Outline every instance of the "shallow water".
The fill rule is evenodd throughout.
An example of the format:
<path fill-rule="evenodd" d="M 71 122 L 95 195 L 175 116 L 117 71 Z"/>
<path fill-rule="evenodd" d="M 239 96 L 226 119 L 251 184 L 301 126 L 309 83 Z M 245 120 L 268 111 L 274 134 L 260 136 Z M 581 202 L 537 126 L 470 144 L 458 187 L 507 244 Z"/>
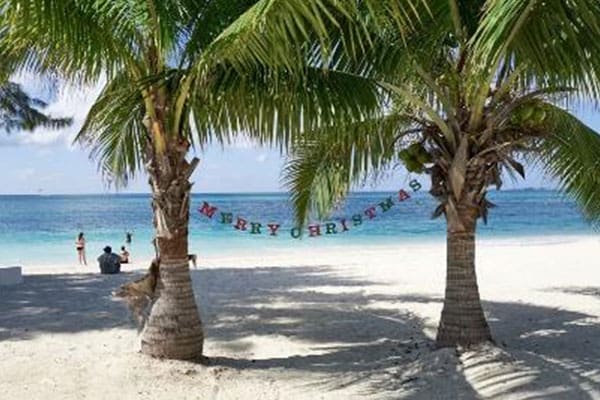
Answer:
<path fill-rule="evenodd" d="M 285 194 L 195 194 L 192 198 L 192 213 L 190 221 L 190 251 L 201 254 L 237 251 L 259 252 L 267 248 L 285 249 L 291 246 L 309 249 L 315 246 L 358 246 L 365 244 L 435 241 L 444 240 L 445 226 L 443 219 L 431 220 L 430 215 L 435 207 L 434 200 L 424 192 L 413 193 L 412 199 L 398 203 L 397 193 L 365 192 L 352 194 L 343 206 L 335 212 L 331 220 L 337 223 L 336 230 L 341 231 L 340 217 L 350 218 L 355 214 L 363 214 L 365 220 L 358 227 L 348 220 L 349 231 L 337 234 L 325 234 L 325 226 L 319 238 L 293 239 L 290 234 L 293 224 L 293 215 Z M 124 243 L 126 230 L 133 233 L 132 256 L 139 258 L 149 258 L 153 250 L 151 245 L 152 223 L 149 195 L 144 194 L 110 195 L 0 196 L 0 264 L 66 264 L 75 262 L 75 236 L 80 231 L 86 232 L 88 260 L 95 258 L 107 243 L 116 249 Z M 579 213 L 574 203 L 555 191 L 541 190 L 491 192 L 489 198 L 499 206 L 490 211 L 488 225 L 479 224 L 479 237 L 484 239 L 501 238 L 521 241 L 525 238 L 553 241 L 575 235 L 597 235 Z M 220 224 L 220 211 L 232 213 L 234 219 L 239 215 L 262 224 L 261 235 L 237 231 L 229 224 Z M 204 200 L 220 208 L 212 219 L 203 216 L 197 210 Z M 385 213 L 376 205 L 391 195 L 395 205 Z M 268 235 L 267 223 L 281 223 L 277 236 Z M 369 220 L 364 211 L 371 206 L 376 206 L 377 215 Z"/>

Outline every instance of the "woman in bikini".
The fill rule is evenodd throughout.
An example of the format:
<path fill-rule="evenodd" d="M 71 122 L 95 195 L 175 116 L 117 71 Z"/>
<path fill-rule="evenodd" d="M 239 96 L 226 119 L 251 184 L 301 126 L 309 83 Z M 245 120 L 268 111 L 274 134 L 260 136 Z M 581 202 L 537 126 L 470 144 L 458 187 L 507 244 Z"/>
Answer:
<path fill-rule="evenodd" d="M 87 263 L 85 255 L 85 242 L 84 233 L 80 232 L 75 243 L 76 244 L 76 248 L 78 255 L 79 264 L 82 265 L 86 265 L 87 267 Z"/>

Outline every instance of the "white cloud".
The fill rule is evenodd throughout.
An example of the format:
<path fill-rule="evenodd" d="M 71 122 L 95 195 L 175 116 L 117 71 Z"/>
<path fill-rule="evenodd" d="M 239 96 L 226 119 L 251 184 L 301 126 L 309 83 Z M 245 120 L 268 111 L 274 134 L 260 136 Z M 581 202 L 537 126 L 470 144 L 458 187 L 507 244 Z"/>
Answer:
<path fill-rule="evenodd" d="M 56 84 L 43 82 L 28 74 L 23 74 L 13 77 L 14 82 L 22 84 L 27 92 L 34 96 L 41 96 L 40 91 L 47 91 L 54 88 L 56 94 L 49 101 L 49 105 L 42 111 L 56 118 L 61 117 L 73 118 L 73 124 L 63 129 L 56 130 L 45 128 L 39 128 L 31 132 L 16 132 L 0 135 L 0 146 L 47 146 L 61 144 L 71 147 L 72 141 L 82 125 L 89 110 L 102 88 L 104 83 L 102 80 L 92 87 L 76 87 L 60 82 Z"/>
<path fill-rule="evenodd" d="M 259 163 L 264 163 L 267 159 L 267 155 L 263 153 L 264 154 L 261 154 L 256 157 L 256 161 Z"/>

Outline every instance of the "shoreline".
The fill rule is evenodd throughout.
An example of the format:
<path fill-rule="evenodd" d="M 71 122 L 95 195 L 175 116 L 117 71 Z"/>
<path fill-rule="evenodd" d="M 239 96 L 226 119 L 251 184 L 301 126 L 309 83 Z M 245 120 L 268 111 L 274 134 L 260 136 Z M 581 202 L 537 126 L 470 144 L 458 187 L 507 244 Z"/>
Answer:
<path fill-rule="evenodd" d="M 286 265 L 290 265 L 300 258 L 305 262 L 318 263 L 320 259 L 334 261 L 339 253 L 353 255 L 387 253 L 391 256 L 398 252 L 402 253 L 413 251 L 445 251 L 445 239 L 441 239 L 421 241 L 415 240 L 389 244 L 363 243 L 359 245 L 354 243 L 331 243 L 310 247 L 310 243 L 303 243 L 301 247 L 283 246 L 264 246 L 257 249 L 239 248 L 225 249 L 219 254 L 213 250 L 203 254 L 200 250 L 194 253 L 198 256 L 198 268 L 205 268 L 220 264 L 233 264 L 238 263 L 245 266 L 264 265 L 275 262 Z M 477 238 L 477 247 L 479 251 L 490 248 L 522 247 L 527 248 L 545 246 L 556 246 L 574 244 L 592 247 L 596 245 L 600 251 L 600 232 L 598 235 L 546 236 L 527 236 L 511 238 Z M 99 273 L 96 258 L 88 260 L 88 266 L 78 266 L 75 260 L 71 263 L 25 264 L 21 265 L 24 274 L 38 274 L 48 273 L 52 271 L 70 273 Z M 149 266 L 152 258 L 144 257 L 137 259 L 133 256 L 133 262 L 122 265 L 122 271 L 126 272 L 146 270 Z"/>

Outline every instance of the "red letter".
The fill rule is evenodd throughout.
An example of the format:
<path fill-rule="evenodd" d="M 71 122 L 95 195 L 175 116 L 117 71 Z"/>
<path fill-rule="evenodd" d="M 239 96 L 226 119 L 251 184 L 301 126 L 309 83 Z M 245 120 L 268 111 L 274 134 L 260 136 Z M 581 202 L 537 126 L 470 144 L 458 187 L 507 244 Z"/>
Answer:
<path fill-rule="evenodd" d="M 308 228 L 309 233 L 309 237 L 321 236 L 320 229 L 320 225 L 309 225 Z"/>
<path fill-rule="evenodd" d="M 399 201 L 405 201 L 405 200 L 410 198 L 411 197 L 405 190 L 401 189 L 399 192 Z"/>
<path fill-rule="evenodd" d="M 244 231 L 247 229 L 246 226 L 248 222 L 244 219 L 240 217 L 237 217 L 237 222 L 235 226 L 234 224 L 234 228 L 238 230 Z"/>
<path fill-rule="evenodd" d="M 280 224 L 277 224 L 271 223 L 267 225 L 270 231 L 270 235 L 275 236 L 278 234 L 276 233 L 280 226 Z"/>
<path fill-rule="evenodd" d="M 373 219 L 376 215 L 376 209 L 375 207 L 371 207 L 367 209 L 366 209 L 364 213 L 370 218 L 368 219 Z"/>
<path fill-rule="evenodd" d="M 202 214 L 206 215 L 207 217 L 212 218 L 216 211 L 217 211 L 217 207 L 212 206 L 211 207 L 209 203 L 205 202 L 204 201 L 202 207 L 198 208 L 198 211 Z"/>

